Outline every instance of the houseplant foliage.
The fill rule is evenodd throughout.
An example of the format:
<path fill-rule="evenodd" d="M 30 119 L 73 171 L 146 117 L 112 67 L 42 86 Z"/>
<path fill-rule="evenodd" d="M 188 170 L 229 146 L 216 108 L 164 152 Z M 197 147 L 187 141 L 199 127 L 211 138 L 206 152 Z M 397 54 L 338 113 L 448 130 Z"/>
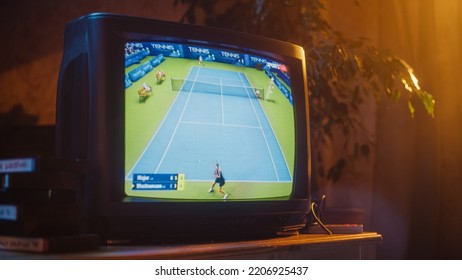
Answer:
<path fill-rule="evenodd" d="M 366 38 L 349 39 L 333 29 L 324 17 L 325 9 L 322 0 L 235 0 L 229 1 L 207 0 L 176 0 L 175 3 L 190 4 L 181 21 L 217 27 L 269 37 L 301 45 L 306 50 L 307 76 L 310 99 L 311 131 L 315 175 L 337 182 L 345 170 L 354 170 L 355 163 L 361 158 L 369 155 L 373 142 L 371 135 L 364 127 L 359 109 L 370 96 L 379 101 L 385 99 L 407 105 L 411 118 L 417 108 L 426 110 L 429 115 L 434 117 L 434 100 L 431 94 L 420 88 L 412 70 L 407 63 L 392 54 L 373 47 Z M 343 146 L 343 154 L 326 166 L 325 152 L 332 143 Z"/>

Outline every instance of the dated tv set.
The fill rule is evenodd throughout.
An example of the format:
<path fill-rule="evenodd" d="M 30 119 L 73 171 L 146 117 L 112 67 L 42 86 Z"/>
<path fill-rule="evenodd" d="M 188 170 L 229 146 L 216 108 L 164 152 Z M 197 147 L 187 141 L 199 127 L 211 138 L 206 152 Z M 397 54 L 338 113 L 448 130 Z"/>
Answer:
<path fill-rule="evenodd" d="M 74 20 L 66 26 L 64 48 L 58 83 L 56 126 L 56 153 L 58 158 L 82 159 L 87 163 L 82 199 L 83 232 L 97 233 L 106 241 L 134 242 L 170 239 L 179 240 L 236 238 L 295 233 L 305 226 L 310 207 L 310 155 L 308 97 L 304 51 L 299 46 L 266 38 L 208 27 L 101 13 L 94 13 Z"/>

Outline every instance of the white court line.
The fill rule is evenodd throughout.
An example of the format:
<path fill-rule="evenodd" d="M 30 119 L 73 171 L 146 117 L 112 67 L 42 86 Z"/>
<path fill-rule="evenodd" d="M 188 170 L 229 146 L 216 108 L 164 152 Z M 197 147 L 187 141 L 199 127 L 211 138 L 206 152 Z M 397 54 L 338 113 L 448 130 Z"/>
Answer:
<path fill-rule="evenodd" d="M 272 162 L 274 172 L 278 181 L 280 181 L 276 166 L 274 160 L 273 156 L 269 147 L 268 141 L 266 136 L 262 128 L 262 126 L 259 118 L 255 108 L 249 94 L 247 90 L 246 90 L 248 97 L 249 95 L 249 100 L 253 109 L 255 115 L 260 127 L 263 137 L 265 141 L 266 146 Z M 240 78 L 243 84 L 245 85 L 245 84 L 241 75 L 239 75 Z M 243 74 L 247 81 L 248 81 L 247 77 L 245 77 L 245 74 Z"/>
<path fill-rule="evenodd" d="M 188 104 L 193 90 L 194 84 L 199 78 L 202 78 L 206 75 L 199 76 L 200 67 L 199 67 L 195 77 L 192 81 L 193 83 L 189 91 L 187 99 L 184 106 L 178 122 L 167 146 L 162 157 L 157 166 L 155 172 L 157 172 L 166 156 L 168 150 L 178 129 L 180 123 L 198 124 L 209 125 L 219 125 L 233 127 L 237 127 L 257 129 L 261 130 L 265 141 L 267 148 L 269 154 L 272 161 L 273 168 L 278 182 L 281 182 L 277 173 L 274 161 L 273 156 L 269 148 L 269 145 L 266 136 L 263 132 L 262 126 L 257 114 L 248 90 L 253 88 L 247 86 L 244 82 L 242 75 L 247 79 L 244 73 L 236 72 L 237 73 L 241 83 L 246 90 L 247 95 L 259 125 L 260 126 L 248 126 L 240 125 L 224 124 L 224 115 L 223 92 L 221 89 L 220 92 L 222 103 L 222 124 L 212 123 L 206 123 L 194 122 L 182 121 L 183 116 Z M 128 176 L 130 174 L 132 174 L 135 167 L 144 155 L 151 144 L 155 138 L 156 134 L 160 131 L 163 124 L 166 118 L 169 114 L 179 95 L 175 99 L 168 111 L 164 119 L 159 126 L 159 128 L 151 139 L 141 155 L 132 167 L 127 175 L 125 180 L 131 180 Z M 223 85 L 222 80 L 238 81 L 238 80 L 222 78 L 220 76 L 220 89 Z M 194 67 L 190 69 L 187 77 L 191 76 L 192 69 L 196 68 L 198 67 Z M 283 156 L 284 160 L 287 164 L 285 157 Z"/>
<path fill-rule="evenodd" d="M 223 126 L 225 124 L 224 113 L 224 107 L 223 94 L 223 90 L 222 79 L 220 76 L 220 90 L 221 104 L 221 108 L 222 122 L 221 122 Z"/>
<path fill-rule="evenodd" d="M 162 164 L 174 138 L 177 131 L 182 118 L 189 102 L 191 96 L 195 81 L 196 81 L 199 74 L 200 69 L 199 67 L 195 77 L 195 78 L 191 87 L 189 91 L 188 96 L 183 108 L 177 124 L 176 125 L 174 131 L 164 152 L 155 170 L 155 174 L 156 172 L 157 174 L 158 170 Z"/>
<path fill-rule="evenodd" d="M 280 150 L 286 166 L 286 170 L 287 170 L 292 181 L 292 175 L 290 171 L 290 169 L 285 156 L 281 148 L 281 143 L 280 145 L 279 140 L 276 136 L 276 134 L 270 122 L 268 121 L 270 127 L 276 141 Z M 264 111 L 262 107 L 261 109 L 265 116 L 267 120 L 269 119 L 267 115 L 266 114 L 265 109 Z M 261 108 L 261 104 L 259 102 L 260 106 Z M 243 74 L 244 76 L 246 75 L 244 74 Z M 247 77 L 246 79 L 248 80 Z"/>
<path fill-rule="evenodd" d="M 131 174 L 134 172 L 134 168 L 138 165 L 139 161 L 143 158 L 146 152 L 151 145 L 155 138 L 157 134 L 161 129 L 160 129 L 163 125 L 165 121 L 170 114 L 170 112 L 176 103 L 178 98 L 179 98 L 181 89 L 175 98 L 175 99 L 171 104 L 171 105 L 164 117 L 164 118 L 160 124 L 159 124 L 158 128 L 148 143 L 145 147 L 143 151 L 136 161 L 132 166 L 124 180 L 132 180 L 129 178 L 129 174 Z M 194 68 L 191 68 L 188 73 L 187 77 L 189 77 L 191 73 Z"/>

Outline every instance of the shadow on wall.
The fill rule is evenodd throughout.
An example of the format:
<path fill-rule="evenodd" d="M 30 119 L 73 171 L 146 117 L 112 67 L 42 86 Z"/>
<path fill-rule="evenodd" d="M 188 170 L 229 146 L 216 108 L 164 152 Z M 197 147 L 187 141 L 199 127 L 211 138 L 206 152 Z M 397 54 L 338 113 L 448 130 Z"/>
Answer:
<path fill-rule="evenodd" d="M 5 0 L 0 2 L 0 33 L 5 39 L 0 46 L 0 100 L 1 124 L 12 124 L 28 125 L 33 123 L 33 116 L 37 125 L 52 125 L 55 121 L 55 100 L 60 60 L 61 60 L 65 26 L 68 22 L 88 13 L 101 12 L 120 14 L 163 20 L 178 21 L 182 16 L 187 6 L 174 0 L 161 0 L 143 1 L 121 0 L 116 1 L 98 0 L 76 0 L 72 1 L 50 0 L 19 0 L 15 1 Z"/>
<path fill-rule="evenodd" d="M 18 103 L 12 107 L 10 111 L 3 113 L 0 112 L 0 126 L 9 126 L 24 125 L 29 126 L 36 125 L 38 122 L 39 117 L 36 115 L 29 114 L 24 111 L 23 105 Z"/>

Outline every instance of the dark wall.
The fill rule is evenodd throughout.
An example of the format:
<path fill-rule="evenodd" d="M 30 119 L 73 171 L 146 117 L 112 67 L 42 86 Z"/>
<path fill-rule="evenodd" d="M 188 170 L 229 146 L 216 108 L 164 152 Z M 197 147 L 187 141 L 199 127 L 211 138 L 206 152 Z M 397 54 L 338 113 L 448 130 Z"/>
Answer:
<path fill-rule="evenodd" d="M 186 7 L 179 5 L 174 5 L 174 0 L 75 0 L 71 1 L 49 0 L 36 1 L 32 0 L 2 0 L 0 4 L 0 34 L 2 34 L 2 42 L 0 46 L 0 125 L 11 124 L 34 124 L 47 125 L 54 124 L 55 118 L 55 99 L 58 73 L 62 52 L 64 30 L 66 23 L 85 14 L 95 12 L 107 12 L 172 21 L 179 21 Z"/>
<path fill-rule="evenodd" d="M 333 26 L 349 36 L 365 36 L 371 38 L 371 42 L 381 49 L 386 50 L 406 61 L 413 69 L 421 87 L 433 94 L 436 100 L 436 118 L 427 115 L 422 105 L 416 102 L 416 115 L 411 119 L 407 105 L 407 96 L 403 95 L 399 102 L 388 102 L 385 98 L 377 103 L 375 134 L 375 160 L 373 174 L 370 219 L 371 223 L 369 229 L 383 233 L 384 240 L 379 252 L 379 257 L 389 259 L 462 259 L 462 240 L 460 236 L 462 229 L 462 132 L 460 125 L 462 118 L 462 101 L 460 77 L 462 72 L 462 40 L 461 2 L 449 0 L 404 0 L 400 1 L 374 0 L 345 1 L 341 0 L 328 0 L 328 8 Z"/>

